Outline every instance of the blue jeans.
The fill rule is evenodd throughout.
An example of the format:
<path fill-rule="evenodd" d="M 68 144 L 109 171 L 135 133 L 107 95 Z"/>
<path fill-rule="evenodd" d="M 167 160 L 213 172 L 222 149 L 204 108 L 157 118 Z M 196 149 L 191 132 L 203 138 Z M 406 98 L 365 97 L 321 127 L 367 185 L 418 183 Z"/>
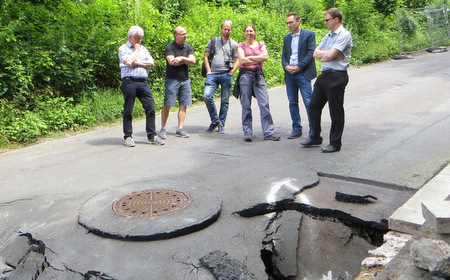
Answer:
<path fill-rule="evenodd" d="M 257 100 L 259 108 L 261 124 L 263 132 L 263 136 L 267 137 L 274 134 L 274 130 L 273 121 L 270 111 L 269 104 L 269 97 L 265 82 L 265 79 L 263 75 L 255 75 L 250 73 L 246 73 L 241 75 L 240 80 L 240 102 L 242 106 L 242 122 L 243 130 L 245 135 L 253 135 L 251 102 L 253 94 Z"/>
<path fill-rule="evenodd" d="M 224 73 L 213 73 L 207 74 L 205 84 L 204 93 L 203 97 L 210 116 L 211 122 L 216 123 L 221 122 L 224 126 L 226 120 L 229 103 L 229 99 L 232 85 L 233 81 L 233 76 L 228 74 L 228 72 Z M 217 110 L 214 101 L 214 93 L 220 84 L 221 90 L 221 100 L 220 111 L 217 115 Z"/>
<path fill-rule="evenodd" d="M 289 73 L 285 73 L 285 80 L 287 95 L 288 96 L 290 113 L 292 121 L 292 129 L 298 129 L 302 130 L 300 113 L 299 112 L 299 96 L 298 91 L 300 90 L 303 101 L 307 112 L 309 125 L 309 133 L 312 133 L 312 128 L 310 119 L 309 115 L 309 107 L 311 98 L 312 90 L 311 81 L 305 77 L 303 73 L 299 72 L 299 73 L 293 75 Z"/>

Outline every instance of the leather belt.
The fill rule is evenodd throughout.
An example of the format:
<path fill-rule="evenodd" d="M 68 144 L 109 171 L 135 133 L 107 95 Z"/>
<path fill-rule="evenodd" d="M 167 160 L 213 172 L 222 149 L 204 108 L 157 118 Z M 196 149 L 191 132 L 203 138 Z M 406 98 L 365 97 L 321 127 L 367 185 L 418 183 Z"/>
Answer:
<path fill-rule="evenodd" d="M 148 79 L 140 78 L 129 77 L 125 77 L 121 79 L 124 80 L 129 80 L 135 82 L 144 82 Z"/>
<path fill-rule="evenodd" d="M 321 72 L 324 73 L 328 73 L 343 72 L 347 72 L 347 70 L 325 70 Z"/>

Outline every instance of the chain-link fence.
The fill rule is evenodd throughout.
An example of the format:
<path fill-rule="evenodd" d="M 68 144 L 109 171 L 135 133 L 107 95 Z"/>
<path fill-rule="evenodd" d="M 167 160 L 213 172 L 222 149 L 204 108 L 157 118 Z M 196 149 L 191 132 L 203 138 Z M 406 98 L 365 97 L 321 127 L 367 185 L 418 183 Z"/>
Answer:
<path fill-rule="evenodd" d="M 443 5 L 426 6 L 428 7 L 418 9 L 398 8 L 398 29 L 399 51 L 400 55 L 407 53 L 415 52 L 437 47 L 443 44 L 447 44 L 450 39 L 449 16 L 449 10 L 447 5 L 441 4 Z"/>

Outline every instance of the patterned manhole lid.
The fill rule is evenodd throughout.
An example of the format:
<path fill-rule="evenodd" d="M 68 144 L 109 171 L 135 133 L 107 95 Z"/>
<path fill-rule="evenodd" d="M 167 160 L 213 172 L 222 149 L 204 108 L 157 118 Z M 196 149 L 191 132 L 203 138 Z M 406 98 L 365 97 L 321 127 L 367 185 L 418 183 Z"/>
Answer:
<path fill-rule="evenodd" d="M 114 202 L 113 209 L 116 213 L 127 216 L 145 218 L 171 214 L 176 212 L 187 206 L 190 200 L 188 196 L 185 193 L 178 191 L 163 189 L 153 189 L 144 191 L 134 192 L 121 198 Z"/>

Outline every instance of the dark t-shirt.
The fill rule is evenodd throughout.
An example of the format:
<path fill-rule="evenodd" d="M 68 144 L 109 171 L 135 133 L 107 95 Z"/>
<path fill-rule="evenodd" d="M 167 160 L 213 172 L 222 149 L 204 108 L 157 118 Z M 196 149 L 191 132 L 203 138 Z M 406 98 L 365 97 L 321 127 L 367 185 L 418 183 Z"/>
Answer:
<path fill-rule="evenodd" d="M 174 79 L 184 81 L 189 79 L 188 72 L 188 65 L 184 64 L 179 66 L 173 66 L 169 64 L 166 59 L 166 79 Z M 187 57 L 192 54 L 194 54 L 193 48 L 189 45 L 185 43 L 183 46 L 178 45 L 174 40 L 173 42 L 167 45 L 165 49 L 165 54 L 167 58 L 168 55 L 172 55 L 176 57 L 183 56 Z"/>

